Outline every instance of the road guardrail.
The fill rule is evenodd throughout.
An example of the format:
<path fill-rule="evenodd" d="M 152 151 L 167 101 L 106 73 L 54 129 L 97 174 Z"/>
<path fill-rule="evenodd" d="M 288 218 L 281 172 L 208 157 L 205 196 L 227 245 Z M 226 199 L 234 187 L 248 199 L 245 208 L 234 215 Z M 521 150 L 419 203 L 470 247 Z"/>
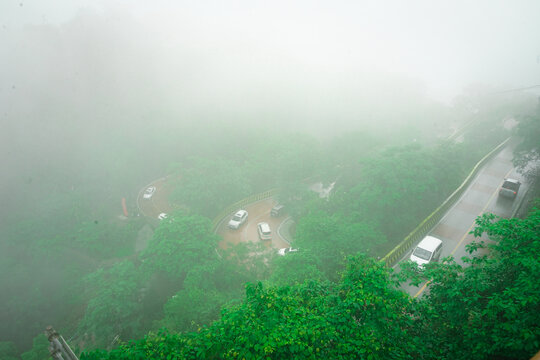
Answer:
<path fill-rule="evenodd" d="M 232 204 L 226 208 L 217 215 L 212 222 L 212 226 L 214 233 L 218 226 L 225 217 L 235 211 L 240 209 L 246 205 L 254 202 L 267 199 L 273 197 L 278 191 L 277 188 L 272 189 L 264 192 L 252 195 L 239 201 Z"/>

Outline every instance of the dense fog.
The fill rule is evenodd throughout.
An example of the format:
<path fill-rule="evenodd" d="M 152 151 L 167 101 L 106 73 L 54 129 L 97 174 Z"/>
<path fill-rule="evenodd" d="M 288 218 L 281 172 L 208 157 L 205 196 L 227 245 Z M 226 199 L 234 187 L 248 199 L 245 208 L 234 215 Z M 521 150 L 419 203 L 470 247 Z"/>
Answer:
<path fill-rule="evenodd" d="M 55 239 L 56 232 L 69 227 L 63 224 L 66 212 L 76 217 L 79 208 L 92 208 L 83 220 L 96 223 L 121 214 L 120 199 L 125 198 L 133 209 L 138 192 L 151 180 L 170 174 L 173 167 L 191 157 L 224 157 L 241 161 L 267 137 L 310 136 L 304 143 L 322 140 L 324 149 L 340 147 L 332 141 L 360 131 L 370 138 L 400 145 L 416 142 L 433 143 L 476 115 L 488 117 L 486 108 L 502 102 L 528 105 L 528 110 L 540 94 L 540 2 L 534 0 L 502 1 L 295 1 L 115 1 L 57 0 L 51 3 L 35 0 L 0 1 L 0 196 L 4 203 L 0 210 L 0 250 L 16 236 L 38 237 L 37 224 L 49 227 L 42 234 Z M 50 293 L 62 286 L 56 271 L 41 273 L 40 283 L 51 281 Z M 48 296 L 31 292 L 32 284 L 19 284 L 25 296 Z M 27 346 L 40 325 L 35 326 L 21 343 Z M 48 322 L 58 315 L 58 309 L 52 310 Z M 502 121 L 509 111 L 499 114 Z"/>
<path fill-rule="evenodd" d="M 437 101 L 452 105 L 457 95 L 485 91 L 499 91 L 536 85 L 540 70 L 540 25 L 536 18 L 540 5 L 535 1 L 499 2 L 483 1 L 473 3 L 462 1 L 445 4 L 426 1 L 345 2 L 260 2 L 236 1 L 225 4 L 217 1 L 189 2 L 63 1 L 47 4 L 36 1 L 5 1 L 0 4 L 1 76 L 0 94 L 2 127 L 2 167 L 3 199 L 16 197 L 13 185 L 32 180 L 26 165 L 46 167 L 60 157 L 63 166 L 72 165 L 75 172 L 95 150 L 122 137 L 144 146 L 144 138 L 149 134 L 172 129 L 183 132 L 193 123 L 229 127 L 280 128 L 329 136 L 352 129 L 387 126 L 419 117 L 434 117 L 431 102 Z"/>

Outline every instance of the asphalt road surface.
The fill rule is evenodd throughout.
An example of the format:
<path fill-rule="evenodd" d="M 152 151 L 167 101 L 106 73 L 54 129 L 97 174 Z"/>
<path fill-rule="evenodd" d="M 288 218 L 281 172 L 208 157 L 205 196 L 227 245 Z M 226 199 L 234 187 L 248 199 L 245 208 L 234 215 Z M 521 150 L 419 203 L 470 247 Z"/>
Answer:
<path fill-rule="evenodd" d="M 463 264 L 462 257 L 469 254 L 465 251 L 465 246 L 474 240 L 474 236 L 468 233 L 474 229 L 476 218 L 484 213 L 492 213 L 501 217 L 509 218 L 521 200 L 527 190 L 528 186 L 523 177 L 517 173 L 512 163 L 514 144 L 509 144 L 483 167 L 462 196 L 434 228 L 428 234 L 443 240 L 442 258 L 452 254 L 458 263 Z M 498 191 L 506 177 L 520 180 L 522 184 L 516 199 L 512 200 L 498 196 Z M 417 287 L 403 284 L 402 288 L 412 296 L 420 296 L 427 286 L 424 282 Z M 401 261 L 405 261 L 409 259 L 413 246 Z M 399 271 L 399 263 L 395 268 Z M 488 240 L 484 234 L 483 240 Z"/>

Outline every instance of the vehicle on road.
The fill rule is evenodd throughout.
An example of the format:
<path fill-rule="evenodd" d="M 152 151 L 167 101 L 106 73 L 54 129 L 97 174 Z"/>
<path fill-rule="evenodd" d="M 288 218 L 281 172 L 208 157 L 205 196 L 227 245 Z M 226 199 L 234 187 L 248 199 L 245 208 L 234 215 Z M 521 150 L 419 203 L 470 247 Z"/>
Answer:
<path fill-rule="evenodd" d="M 272 217 L 278 217 L 282 215 L 284 211 L 284 205 L 278 204 L 279 205 L 275 205 L 271 210 L 271 213 L 270 213 Z"/>
<path fill-rule="evenodd" d="M 272 239 L 272 235 L 271 230 L 269 224 L 265 222 L 262 222 L 257 224 L 257 228 L 260 240 L 270 240 Z"/>
<path fill-rule="evenodd" d="M 236 212 L 228 223 L 228 227 L 232 229 L 237 229 L 244 223 L 245 223 L 248 218 L 248 212 L 245 210 L 240 210 Z"/>
<path fill-rule="evenodd" d="M 288 248 L 282 248 L 278 250 L 278 255 L 284 256 L 285 255 L 289 253 L 297 252 L 299 250 L 291 247 Z"/>
<path fill-rule="evenodd" d="M 499 191 L 499 196 L 507 197 L 508 198 L 515 199 L 519 190 L 521 184 L 518 180 L 509 178 L 508 178 L 506 179 L 505 179 Z"/>
<path fill-rule="evenodd" d="M 144 193 L 143 196 L 144 199 L 150 199 L 152 197 L 156 190 L 156 188 L 155 186 L 151 186 L 147 188 Z"/>
<path fill-rule="evenodd" d="M 436 237 L 430 236 L 426 236 L 416 247 L 410 257 L 410 260 L 416 263 L 420 268 L 427 264 L 431 262 L 438 261 L 442 250 L 442 241 Z"/>
<path fill-rule="evenodd" d="M 158 219 L 161 220 L 168 218 L 168 215 L 165 213 L 161 213 L 158 215 Z"/>

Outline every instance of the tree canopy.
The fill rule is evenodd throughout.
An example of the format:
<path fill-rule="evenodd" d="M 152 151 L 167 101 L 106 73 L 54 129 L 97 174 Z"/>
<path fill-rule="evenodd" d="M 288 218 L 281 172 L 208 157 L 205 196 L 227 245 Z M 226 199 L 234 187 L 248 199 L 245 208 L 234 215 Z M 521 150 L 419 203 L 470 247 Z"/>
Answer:
<path fill-rule="evenodd" d="M 408 359 L 455 359 L 488 358 L 504 359 L 529 358 L 536 353 L 540 345 L 540 313 L 539 305 L 540 291 L 536 281 L 540 265 L 540 209 L 534 209 L 526 219 L 499 219 L 489 213 L 479 218 L 474 232 L 477 237 L 486 232 L 491 240 L 474 243 L 468 248 L 473 256 L 466 258 L 464 267 L 448 257 L 442 263 L 427 266 L 424 272 L 414 275 L 432 279 L 427 295 L 415 300 L 397 288 L 390 269 L 385 268 L 382 263 L 362 255 L 348 257 L 345 270 L 337 282 L 315 279 L 293 285 L 266 286 L 259 282 L 247 285 L 245 298 L 240 304 L 227 306 L 222 310 L 220 319 L 191 333 L 150 333 L 143 339 L 126 344 L 108 353 L 101 351 L 83 354 L 82 359 L 205 358 L 281 359 L 286 358 L 312 359 L 319 358 Z"/>

